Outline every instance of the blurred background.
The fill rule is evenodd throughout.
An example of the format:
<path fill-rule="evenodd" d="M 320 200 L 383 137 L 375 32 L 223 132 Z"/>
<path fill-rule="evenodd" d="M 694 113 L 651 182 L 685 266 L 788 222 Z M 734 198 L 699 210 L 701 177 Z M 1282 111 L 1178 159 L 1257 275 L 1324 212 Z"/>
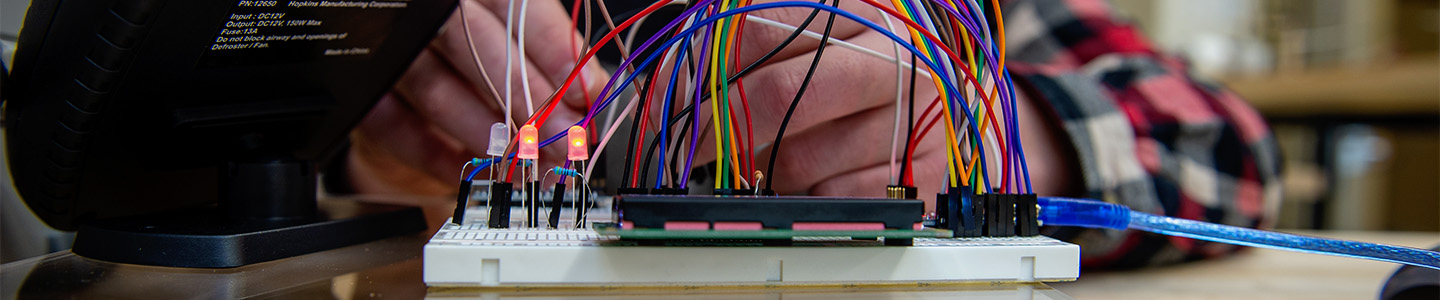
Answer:
<path fill-rule="evenodd" d="M 1198 1 L 1170 0 L 1111 0 L 1122 17 L 1130 19 L 1161 48 L 1186 59 L 1200 75 L 1222 82 L 1256 107 L 1273 128 L 1285 156 L 1284 180 L 1285 200 L 1277 227 L 1295 229 L 1440 231 L 1440 60 L 1437 55 L 1440 39 L 1440 0 L 1220 0 Z"/>
<path fill-rule="evenodd" d="M 1440 232 L 1440 1 L 1430 0 L 1110 0 L 1123 18 L 1130 19 L 1161 48 L 1186 59 L 1200 75 L 1223 82 L 1252 104 L 1270 121 L 1285 156 L 1285 199 L 1277 227 L 1284 229 L 1379 230 Z M 67 249 L 72 235 L 51 230 L 36 220 L 14 194 L 7 171 L 0 174 L 0 263 Z M 7 66 L 29 0 L 0 0 L 0 48 Z"/>

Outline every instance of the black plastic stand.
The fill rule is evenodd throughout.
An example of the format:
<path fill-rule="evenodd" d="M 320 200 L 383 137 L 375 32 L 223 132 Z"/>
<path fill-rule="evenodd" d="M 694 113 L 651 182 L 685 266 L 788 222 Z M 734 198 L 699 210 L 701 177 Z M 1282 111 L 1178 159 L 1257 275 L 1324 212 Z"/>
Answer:
<path fill-rule="evenodd" d="M 111 262 L 176 267 L 221 268 L 234 267 L 321 251 L 419 231 L 427 228 L 420 208 L 339 200 L 315 201 L 315 171 L 310 163 L 301 161 L 272 160 L 229 164 L 222 170 L 219 208 L 185 211 L 87 222 L 78 229 L 72 251 L 77 255 Z"/>

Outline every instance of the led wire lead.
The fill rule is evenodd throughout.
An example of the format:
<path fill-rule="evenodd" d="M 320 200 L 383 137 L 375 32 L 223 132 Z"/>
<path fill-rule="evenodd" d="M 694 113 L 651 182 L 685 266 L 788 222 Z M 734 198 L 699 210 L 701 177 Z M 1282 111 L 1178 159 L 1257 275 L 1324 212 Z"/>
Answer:
<path fill-rule="evenodd" d="M 462 166 L 460 170 L 460 178 L 462 181 L 466 181 L 466 174 L 465 169 L 470 166 L 471 166 L 472 162 L 472 161 L 467 160 Z"/>
<path fill-rule="evenodd" d="M 526 183 L 529 183 L 528 169 L 524 163 L 519 166 L 521 173 L 520 178 L 521 186 L 520 184 L 522 199 L 522 209 L 527 215 L 522 223 L 526 228 L 531 226 L 529 215 L 529 205 L 531 205 L 531 189 L 528 188 Z"/>

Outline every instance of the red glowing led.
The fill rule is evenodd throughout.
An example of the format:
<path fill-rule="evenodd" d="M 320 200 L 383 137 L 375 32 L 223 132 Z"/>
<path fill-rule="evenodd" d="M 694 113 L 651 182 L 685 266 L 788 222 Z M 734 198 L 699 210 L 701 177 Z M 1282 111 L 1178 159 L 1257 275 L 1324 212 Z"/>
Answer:
<path fill-rule="evenodd" d="M 520 159 L 529 159 L 531 160 L 538 159 L 539 152 L 538 139 L 538 131 L 534 125 L 523 125 L 518 132 L 518 152 L 516 157 Z"/>
<path fill-rule="evenodd" d="M 579 126 L 571 126 L 568 130 L 567 136 L 570 142 L 568 144 L 568 160 L 588 160 L 588 144 L 586 138 L 587 135 L 585 129 Z"/>

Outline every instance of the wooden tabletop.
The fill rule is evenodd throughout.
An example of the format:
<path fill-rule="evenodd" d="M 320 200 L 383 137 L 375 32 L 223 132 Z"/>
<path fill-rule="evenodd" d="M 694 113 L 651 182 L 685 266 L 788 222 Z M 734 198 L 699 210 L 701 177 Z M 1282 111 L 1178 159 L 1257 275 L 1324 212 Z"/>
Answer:
<path fill-rule="evenodd" d="M 0 269 L 0 299 L 21 298 L 247 298 L 258 297 L 307 298 L 391 298 L 408 299 L 430 297 L 549 298 L 636 299 L 633 290 L 618 294 L 595 293 L 539 294 L 529 290 L 516 293 L 467 293 L 448 290 L 427 290 L 421 278 L 422 255 L 420 250 L 431 234 L 419 233 L 231 269 L 189 269 L 113 264 L 75 256 L 67 251 L 5 264 Z M 1346 258 L 1257 249 L 1252 249 L 1233 257 L 1173 266 L 1121 272 L 1082 272 L 1078 281 L 1045 285 L 859 288 L 778 290 L 696 291 L 656 291 L 640 298 L 653 299 L 690 298 L 715 299 L 870 299 L 881 298 L 926 299 L 980 298 L 985 299 L 1065 299 L 1067 294 L 1077 299 L 1374 299 L 1385 279 L 1399 266 L 1394 264 Z M 1296 232 L 1308 235 L 1427 248 L 1440 242 L 1440 233 L 1354 232 Z M 424 204 L 432 219 L 442 219 L 447 209 L 443 198 L 430 201 L 406 201 Z"/>
<path fill-rule="evenodd" d="M 1096 272 L 1083 271 L 1079 279 L 1073 282 L 1049 284 L 1054 288 L 1077 299 L 1376 299 L 1385 280 L 1400 266 L 1392 263 L 1263 249 L 1249 249 L 1233 257 L 1170 266 L 1128 271 Z M 1425 248 L 1440 244 L 1440 233 L 1428 232 L 1328 232 L 1300 231 L 1295 233 L 1314 236 Z"/>
<path fill-rule="evenodd" d="M 1301 117 L 1322 115 L 1375 116 L 1425 114 L 1440 114 L 1440 57 L 1417 57 L 1386 63 L 1378 63 L 1361 67 L 1291 72 L 1259 77 L 1240 77 L 1223 79 L 1224 83 L 1263 114 L 1267 116 Z"/>

